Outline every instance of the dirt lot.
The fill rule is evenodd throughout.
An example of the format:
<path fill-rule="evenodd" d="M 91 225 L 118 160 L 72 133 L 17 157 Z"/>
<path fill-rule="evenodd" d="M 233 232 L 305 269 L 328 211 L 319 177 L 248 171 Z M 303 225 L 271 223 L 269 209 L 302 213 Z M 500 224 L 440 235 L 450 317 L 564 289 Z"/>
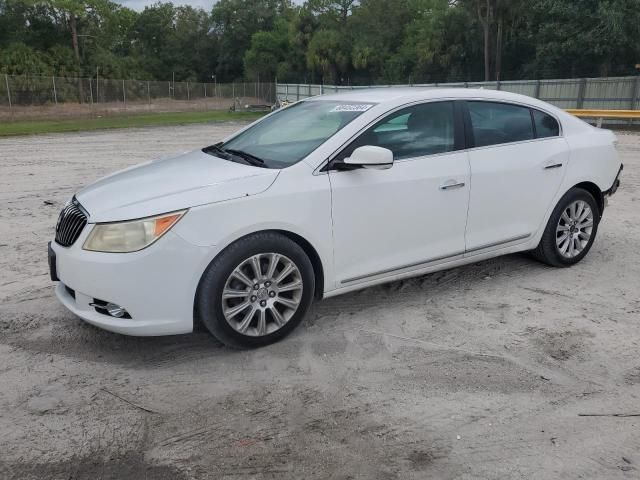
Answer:
<path fill-rule="evenodd" d="M 520 254 L 374 288 L 317 303 L 307 321 L 285 342 L 255 351 L 236 352 L 222 347 L 204 332 L 165 338 L 131 338 L 100 331 L 72 316 L 56 301 L 46 268 L 46 247 L 61 205 L 82 185 L 116 168 L 213 142 L 240 124 L 220 124 L 0 139 L 0 389 L 0 478 L 93 479 L 154 478 L 269 479 L 506 479 L 623 479 L 640 477 L 640 416 L 579 416 L 583 414 L 640 414 L 640 135 L 620 133 L 620 150 L 626 166 L 622 187 L 607 210 L 594 248 L 582 264 L 566 270 L 549 269 Z"/>

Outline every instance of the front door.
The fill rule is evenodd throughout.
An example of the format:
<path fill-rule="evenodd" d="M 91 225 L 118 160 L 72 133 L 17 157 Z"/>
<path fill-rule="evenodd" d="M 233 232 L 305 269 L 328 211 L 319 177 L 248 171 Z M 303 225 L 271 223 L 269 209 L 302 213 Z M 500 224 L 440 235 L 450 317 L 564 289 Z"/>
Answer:
<path fill-rule="evenodd" d="M 394 166 L 386 170 L 361 169 L 346 171 L 331 169 L 329 175 L 331 185 L 334 244 L 334 264 L 338 288 L 372 280 L 395 273 L 402 273 L 461 256 L 465 249 L 464 237 L 469 197 L 470 168 L 467 154 L 463 149 L 462 132 L 456 130 L 456 108 L 453 102 L 433 102 L 410 106 L 396 111 L 364 132 L 337 157 L 338 162 L 359 146 L 374 145 L 390 149 L 394 154 Z"/>

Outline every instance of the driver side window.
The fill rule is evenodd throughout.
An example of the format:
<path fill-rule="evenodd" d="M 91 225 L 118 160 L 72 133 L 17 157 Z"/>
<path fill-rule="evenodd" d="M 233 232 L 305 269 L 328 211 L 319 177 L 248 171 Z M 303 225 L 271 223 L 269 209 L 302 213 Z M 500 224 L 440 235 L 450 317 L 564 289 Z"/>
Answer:
<path fill-rule="evenodd" d="M 448 101 L 444 102 L 435 102 L 411 106 L 393 113 L 368 129 L 346 148 L 340 156 L 341 159 L 349 156 L 356 148 L 367 145 L 379 146 L 391 150 L 394 156 L 394 160 L 412 158 L 449 152 L 455 150 L 455 118 L 453 102 Z"/>

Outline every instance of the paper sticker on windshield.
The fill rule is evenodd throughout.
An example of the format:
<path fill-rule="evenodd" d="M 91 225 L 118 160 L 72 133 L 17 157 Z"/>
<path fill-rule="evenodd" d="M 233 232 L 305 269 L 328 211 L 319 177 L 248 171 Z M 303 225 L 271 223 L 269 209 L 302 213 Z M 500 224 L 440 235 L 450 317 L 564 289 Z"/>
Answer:
<path fill-rule="evenodd" d="M 339 105 L 333 108 L 330 112 L 362 112 L 366 111 L 372 107 L 373 107 L 373 104 L 342 104 L 344 105 Z"/>

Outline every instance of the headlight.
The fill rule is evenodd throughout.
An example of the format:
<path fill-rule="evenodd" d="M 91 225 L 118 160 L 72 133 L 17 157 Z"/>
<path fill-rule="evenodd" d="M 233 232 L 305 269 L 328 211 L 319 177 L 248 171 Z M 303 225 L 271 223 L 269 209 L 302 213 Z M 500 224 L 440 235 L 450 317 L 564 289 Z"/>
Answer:
<path fill-rule="evenodd" d="M 185 214 L 186 210 L 130 221 L 96 224 L 83 245 L 83 249 L 100 252 L 119 253 L 134 252 L 145 248 L 153 243 L 173 227 L 178 220 Z"/>

